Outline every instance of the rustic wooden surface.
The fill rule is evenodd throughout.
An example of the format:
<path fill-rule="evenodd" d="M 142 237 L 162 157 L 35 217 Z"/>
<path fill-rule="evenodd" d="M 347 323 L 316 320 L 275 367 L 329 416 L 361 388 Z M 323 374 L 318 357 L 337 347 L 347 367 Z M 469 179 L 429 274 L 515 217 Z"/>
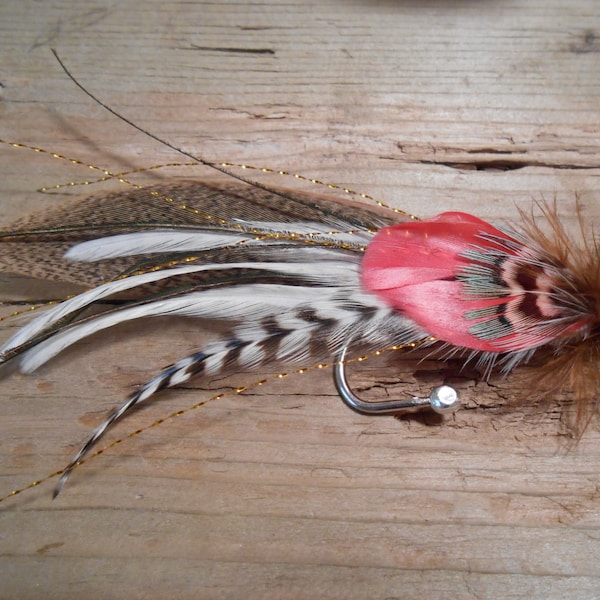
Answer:
<path fill-rule="evenodd" d="M 150 131 L 208 158 L 290 170 L 348 186 L 424 216 L 450 209 L 471 211 L 490 219 L 509 218 L 538 198 L 555 199 L 567 221 L 577 192 L 590 222 L 599 219 L 600 13 L 596 0 L 428 1 L 357 0 L 222 2 L 23 2 L 0 5 L 0 138 L 38 146 L 116 171 L 182 160 L 88 100 L 65 76 L 48 49 L 54 46 L 79 80 L 100 97 Z M 485 385 L 466 372 L 456 381 L 469 406 L 444 424 L 425 419 L 368 418 L 351 413 L 337 400 L 326 370 L 279 381 L 242 396 L 230 396 L 130 440 L 78 470 L 62 496 L 51 501 L 52 481 L 0 503 L 0 598 L 454 598 L 598 598 L 600 594 L 599 427 L 594 421 L 577 447 L 570 444 L 557 405 L 531 412 L 496 408 L 519 395 L 524 384 L 517 378 Z M 1 381 L 0 496 L 60 468 L 112 406 L 162 366 L 196 348 L 203 338 L 191 322 L 158 321 L 113 331 L 81 344 L 28 378 L 14 373 Z M 88 190 L 80 187 L 51 195 L 36 193 L 37 187 L 97 176 L 82 166 L 3 145 L 1 223 Z M 118 427 L 117 437 L 210 394 L 206 387 L 231 387 L 258 377 L 246 375 L 219 381 L 199 382 L 168 394 Z M 392 391 L 428 388 L 436 379 L 436 364 L 399 376 L 400 361 L 379 371 L 379 381 L 392 384 Z M 2 299 L 20 294 L 13 281 L 0 279 Z M 161 173 L 169 177 L 208 173 L 189 167 Z M 0 322 L 4 338 L 19 325 L 11 319 Z"/>

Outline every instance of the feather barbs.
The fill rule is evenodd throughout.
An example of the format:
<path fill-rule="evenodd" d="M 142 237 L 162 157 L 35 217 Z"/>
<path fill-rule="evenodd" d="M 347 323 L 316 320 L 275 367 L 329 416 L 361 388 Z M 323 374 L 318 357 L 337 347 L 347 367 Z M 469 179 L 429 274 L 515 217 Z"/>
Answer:
<path fill-rule="evenodd" d="M 403 311 L 433 335 L 450 346 L 476 352 L 481 363 L 501 362 L 507 371 L 532 357 L 534 352 L 547 348 L 551 355 L 537 372 L 537 387 L 544 387 L 554 393 L 569 390 L 573 392 L 577 407 L 576 431 L 580 434 L 589 419 L 592 400 L 598 397 L 600 348 L 600 249 L 596 237 L 585 232 L 580 211 L 577 206 L 582 241 L 577 243 L 572 240 L 561 221 L 555 206 L 538 204 L 542 218 L 522 214 L 524 225 L 519 229 L 496 228 L 474 217 L 460 213 L 446 213 L 428 221 L 398 224 L 381 230 L 367 249 L 362 265 L 362 280 L 367 289 L 377 294 L 397 310 Z"/>
<path fill-rule="evenodd" d="M 5 344 L 1 360 L 21 359 L 22 370 L 30 372 L 72 343 L 101 329 L 134 319 L 169 314 L 224 320 L 233 325 L 227 335 L 165 369 L 136 392 L 98 428 L 65 472 L 78 465 L 113 422 L 160 390 L 178 385 L 201 373 L 218 374 L 227 368 L 256 369 L 273 360 L 295 364 L 316 362 L 320 369 L 352 340 L 358 340 L 371 351 L 443 343 L 446 349 L 511 369 L 545 345 L 554 353 L 539 377 L 558 391 L 570 386 L 578 400 L 579 423 L 584 423 L 600 377 L 594 371 L 600 351 L 597 336 L 600 280 L 596 239 L 586 241 L 582 251 L 575 251 L 554 209 L 543 208 L 551 232 L 544 233 L 533 219 L 523 231 L 509 231 L 464 213 L 447 213 L 423 222 L 406 215 L 399 219 L 382 211 L 299 192 L 255 188 L 237 183 L 167 182 L 146 189 L 134 183 L 131 191 L 95 196 L 26 220 L 0 236 L 4 248 L 13 243 L 37 253 L 46 276 L 68 276 L 93 286 L 91 290 L 48 310 Z M 110 298 L 119 302 L 92 313 L 88 309 Z M 68 250 L 60 268 L 49 268 Z"/>
<path fill-rule="evenodd" d="M 224 320 L 233 324 L 228 335 L 168 367 L 129 398 L 95 432 L 65 472 L 69 473 L 88 453 L 114 421 L 162 389 L 179 385 L 195 375 L 221 373 L 225 368 L 257 369 L 273 359 L 292 364 L 326 360 L 340 352 L 354 338 L 371 350 L 442 342 L 468 354 L 474 352 L 493 362 L 507 360 L 510 368 L 528 358 L 532 350 L 549 343 L 555 353 L 553 374 L 560 373 L 580 397 L 584 393 L 575 379 L 588 368 L 596 347 L 574 353 L 581 362 L 570 364 L 564 355 L 569 346 L 594 339 L 594 302 L 582 290 L 578 274 L 573 275 L 573 260 L 563 242 L 563 229 L 557 229 L 560 253 L 549 247 L 550 237 L 498 228 L 465 213 L 446 213 L 428 221 L 400 223 L 370 209 L 316 199 L 292 191 L 281 197 L 235 184 L 172 183 L 94 198 L 26 221 L 4 238 L 20 242 L 35 238 L 62 253 L 68 245 L 67 260 L 89 263 L 95 288 L 48 310 L 3 346 L 4 360 L 21 357 L 21 368 L 29 373 L 66 347 L 99 330 L 131 319 L 169 314 Z M 90 314 L 86 312 L 94 303 L 117 297 L 121 304 Z M 596 258 L 591 253 L 583 271 L 590 278 L 590 265 Z M 595 242 L 585 247 L 597 250 Z"/>

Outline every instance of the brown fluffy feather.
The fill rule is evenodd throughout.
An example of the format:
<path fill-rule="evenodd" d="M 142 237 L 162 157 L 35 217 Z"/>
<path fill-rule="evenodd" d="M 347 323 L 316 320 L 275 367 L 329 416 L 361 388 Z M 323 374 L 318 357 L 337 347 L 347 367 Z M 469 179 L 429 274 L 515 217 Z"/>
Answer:
<path fill-rule="evenodd" d="M 552 349 L 552 354 L 543 362 L 535 373 L 534 387 L 552 395 L 568 392 L 572 394 L 574 409 L 568 421 L 577 439 L 581 436 L 597 409 L 598 390 L 600 383 L 600 285 L 600 247 L 597 237 L 586 228 L 580 202 L 576 201 L 576 213 L 580 240 L 575 240 L 569 233 L 562 222 L 555 203 L 551 204 L 538 203 L 536 207 L 542 212 L 542 219 L 520 210 L 523 223 L 520 231 L 554 264 L 560 267 L 565 291 L 582 299 L 588 321 L 587 327 L 558 342 Z"/>

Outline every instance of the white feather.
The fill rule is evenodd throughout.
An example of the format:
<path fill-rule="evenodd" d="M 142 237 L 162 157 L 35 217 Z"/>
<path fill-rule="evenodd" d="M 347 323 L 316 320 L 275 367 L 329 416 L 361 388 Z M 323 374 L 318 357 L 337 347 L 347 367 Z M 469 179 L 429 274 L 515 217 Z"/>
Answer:
<path fill-rule="evenodd" d="M 87 322 L 77 323 L 56 333 L 24 353 L 20 363 L 22 372 L 30 373 L 72 344 L 94 333 L 121 323 L 143 317 L 166 315 L 178 315 L 220 320 L 255 320 L 293 310 L 301 304 L 331 301 L 340 293 L 341 288 L 325 288 L 259 284 L 238 286 L 234 295 L 230 289 L 219 288 L 189 293 L 180 297 L 170 298 L 105 314 L 101 314 Z"/>
<path fill-rule="evenodd" d="M 243 240 L 247 243 L 251 243 L 254 236 L 230 232 L 223 232 L 156 230 L 110 236 L 83 242 L 69 249 L 64 257 L 74 261 L 89 262 L 119 257 L 154 253 L 200 251 L 228 246 Z"/>
<path fill-rule="evenodd" d="M 300 360 L 304 358 L 304 353 L 310 350 L 310 346 L 311 330 L 315 328 L 315 325 L 309 326 L 304 322 L 304 327 L 292 331 L 282 339 L 279 348 L 277 355 L 277 360 L 284 360 L 296 357 Z"/>
<path fill-rule="evenodd" d="M 169 270 L 150 272 L 106 283 L 62 302 L 56 306 L 47 310 L 42 314 L 22 328 L 0 348 L 0 356 L 5 352 L 21 345 L 49 326 L 57 322 L 61 319 L 82 308 L 89 305 L 98 300 L 116 293 L 130 289 L 137 286 L 167 278 L 175 275 L 193 272 L 199 268 L 193 264 Z"/>
<path fill-rule="evenodd" d="M 238 360 L 241 367 L 245 369 L 253 369 L 259 367 L 265 359 L 266 355 L 265 351 L 262 347 L 255 343 L 244 347 L 241 351 Z"/>
<path fill-rule="evenodd" d="M 300 237 L 304 236 L 317 240 L 341 243 L 359 246 L 366 245 L 373 237 L 375 232 L 369 230 L 358 228 L 352 231 L 348 231 L 349 226 L 348 223 L 341 223 L 336 227 L 336 223 L 326 224 L 315 222 L 295 222 L 291 223 L 279 222 L 248 221 L 240 219 L 234 219 L 234 222 L 244 226 L 244 228 L 259 233 L 288 235 Z"/>
<path fill-rule="evenodd" d="M 193 362 L 192 357 L 188 357 L 177 363 L 179 368 L 171 378 L 171 382 L 172 386 L 180 385 L 191 378 L 191 373 L 185 370 Z"/>
<path fill-rule="evenodd" d="M 261 233 L 288 236 L 308 237 L 317 240 L 361 246 L 367 244 L 373 236 L 373 231 L 359 230 L 349 233 L 340 226 L 340 231 L 332 231 L 332 226 L 318 223 L 278 223 L 236 220 L 236 222 L 248 229 L 249 233 L 230 231 L 208 231 L 154 230 L 109 236 L 80 243 L 67 251 L 65 257 L 71 260 L 89 262 L 119 257 L 154 253 L 200 251 L 228 246 L 241 242 L 252 245 L 263 243 L 263 240 L 253 239 Z M 282 239 L 282 244 L 290 239 Z M 278 243 L 276 239 L 270 243 Z"/>
<path fill-rule="evenodd" d="M 65 301 L 41 315 L 22 328 L 0 348 L 0 361 L 2 353 L 17 347 L 26 342 L 46 328 L 77 311 L 101 299 L 112 295 L 150 282 L 157 281 L 176 275 L 227 268 L 240 268 L 270 270 L 276 272 L 296 275 L 305 279 L 309 282 L 333 285 L 343 285 L 356 286 L 358 280 L 357 265 L 352 262 L 339 262 L 329 261 L 318 264 L 292 263 L 230 263 L 226 265 L 217 264 L 203 265 L 190 265 L 133 276 L 107 283 Z"/>

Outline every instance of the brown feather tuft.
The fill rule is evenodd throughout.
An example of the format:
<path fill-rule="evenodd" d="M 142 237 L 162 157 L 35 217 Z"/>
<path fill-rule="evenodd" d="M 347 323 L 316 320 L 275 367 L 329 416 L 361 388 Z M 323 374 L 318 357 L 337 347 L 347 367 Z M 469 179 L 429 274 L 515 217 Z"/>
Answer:
<path fill-rule="evenodd" d="M 553 266 L 559 288 L 556 302 L 560 303 L 562 298 L 577 299 L 576 307 L 571 306 L 567 309 L 578 311 L 585 325 L 556 340 L 549 358 L 536 373 L 536 389 L 542 388 L 552 394 L 572 393 L 575 411 L 570 415 L 569 423 L 576 438 L 580 437 L 598 409 L 600 373 L 600 246 L 598 238 L 586 228 L 581 206 L 577 200 L 576 211 L 580 239 L 575 241 L 564 226 L 557 209 L 556 202 L 552 204 L 538 203 L 537 208 L 542 212 L 542 218 L 520 210 L 523 221 L 521 233 L 533 247 L 539 249 L 543 259 Z"/>

